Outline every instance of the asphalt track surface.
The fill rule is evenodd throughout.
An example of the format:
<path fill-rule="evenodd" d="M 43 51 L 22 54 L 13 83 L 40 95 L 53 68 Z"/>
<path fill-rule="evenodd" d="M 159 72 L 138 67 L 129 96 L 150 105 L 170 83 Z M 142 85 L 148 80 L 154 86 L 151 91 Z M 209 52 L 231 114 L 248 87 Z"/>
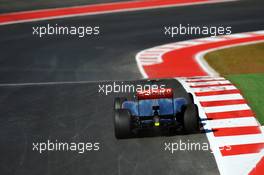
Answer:
<path fill-rule="evenodd" d="M 264 23 L 263 17 L 264 5 L 263 1 L 242 1 L 229 3 L 160 9 L 153 10 L 80 17 L 28 23 L 3 26 L 0 27 L 0 115 L 0 170 L 1 174 L 187 174 L 219 174 L 212 154 L 204 151 L 195 151 L 189 152 L 179 151 L 173 154 L 164 151 L 164 142 L 179 142 L 179 140 L 197 142 L 208 142 L 204 134 L 184 135 L 178 135 L 170 137 L 158 137 L 136 138 L 118 141 L 114 137 L 112 119 L 112 106 L 113 98 L 116 94 L 105 95 L 98 93 L 98 84 L 102 84 L 101 80 L 111 80 L 103 83 L 111 83 L 115 80 L 131 80 L 129 83 L 137 83 L 132 80 L 141 78 L 134 58 L 136 53 L 143 49 L 174 41 L 194 38 L 200 36 L 186 36 L 170 39 L 163 35 L 163 25 L 189 24 L 196 25 L 231 25 L 233 33 L 258 30 L 263 29 Z M 38 38 L 32 35 L 32 26 L 46 25 L 47 23 L 53 24 L 83 26 L 88 25 L 100 25 L 101 33 L 100 37 L 85 38 L 56 36 L 45 38 Z M 74 152 L 48 152 L 41 154 L 32 150 L 32 142 L 39 142 L 49 140 L 84 142 L 101 142 L 100 151 L 81 154 Z M 76 82 L 81 81 L 87 81 L 86 83 L 33 85 L 24 86 L 20 83 L 57 82 L 64 82 L 66 81 Z"/>

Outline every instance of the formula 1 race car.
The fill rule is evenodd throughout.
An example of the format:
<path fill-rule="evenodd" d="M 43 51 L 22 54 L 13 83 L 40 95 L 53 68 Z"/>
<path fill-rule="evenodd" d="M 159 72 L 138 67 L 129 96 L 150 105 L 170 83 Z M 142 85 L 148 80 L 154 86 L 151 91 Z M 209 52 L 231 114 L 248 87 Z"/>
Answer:
<path fill-rule="evenodd" d="M 174 98 L 173 92 L 172 88 L 149 90 L 137 92 L 135 96 L 135 100 L 129 102 L 126 98 L 120 97 L 115 98 L 114 103 L 114 121 L 115 135 L 117 139 L 120 139 L 129 137 L 133 134 L 137 133 L 138 130 L 153 128 L 165 129 L 174 128 L 180 128 L 186 133 L 194 133 L 199 131 L 199 122 L 198 109 L 196 105 L 194 104 L 192 94 L 188 93 L 188 98 Z"/>

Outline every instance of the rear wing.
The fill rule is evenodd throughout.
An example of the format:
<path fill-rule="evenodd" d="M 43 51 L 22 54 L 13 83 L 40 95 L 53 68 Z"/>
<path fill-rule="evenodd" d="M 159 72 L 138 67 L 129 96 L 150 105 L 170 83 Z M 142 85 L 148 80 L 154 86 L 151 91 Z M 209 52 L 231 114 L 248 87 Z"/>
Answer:
<path fill-rule="evenodd" d="M 164 88 L 160 89 L 153 89 L 141 91 L 138 91 L 136 95 L 138 99 L 139 100 L 152 99 L 169 98 L 173 98 L 173 92 L 172 88 Z"/>

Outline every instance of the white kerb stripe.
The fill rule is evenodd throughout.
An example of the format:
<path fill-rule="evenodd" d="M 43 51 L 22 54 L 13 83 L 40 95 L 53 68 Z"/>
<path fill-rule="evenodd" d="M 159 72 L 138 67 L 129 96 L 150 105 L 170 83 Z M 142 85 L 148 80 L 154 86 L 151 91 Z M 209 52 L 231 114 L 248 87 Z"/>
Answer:
<path fill-rule="evenodd" d="M 207 87 L 197 88 L 193 88 L 191 89 L 195 92 L 207 92 L 216 91 L 229 90 L 233 90 L 238 89 L 234 86 L 232 85 L 230 86 L 221 86 Z"/>
<path fill-rule="evenodd" d="M 255 117 L 252 116 L 252 117 L 239 118 L 225 119 L 208 120 L 206 123 L 207 124 L 212 128 L 221 128 L 236 127 L 253 126 L 259 126 L 258 122 L 257 122 Z"/>
<path fill-rule="evenodd" d="M 234 100 L 243 99 L 243 97 L 241 95 L 241 94 L 236 93 L 238 94 L 233 94 L 221 95 L 217 95 L 205 96 L 197 97 L 198 100 L 202 102 L 210 101 L 214 101 L 218 100 L 216 101 L 227 100 Z"/>
<path fill-rule="evenodd" d="M 203 41 L 205 45 L 206 44 L 207 44 L 211 42 L 215 42 L 227 40 L 228 39 L 217 37 L 210 37 L 206 38 L 201 38 L 196 40 Z"/>
<path fill-rule="evenodd" d="M 260 31 L 254 32 L 251 33 L 258 34 L 264 34 L 264 30 Z"/>
<path fill-rule="evenodd" d="M 139 59 L 143 60 L 147 59 L 145 60 L 150 60 L 153 59 L 151 60 L 155 59 L 155 60 L 159 58 L 155 56 L 140 56 Z"/>
<path fill-rule="evenodd" d="M 223 80 L 225 81 L 213 81 L 203 82 L 199 82 L 187 83 L 191 86 L 195 86 L 206 85 L 212 85 L 227 84 L 231 84 L 231 82 L 227 80 Z"/>
<path fill-rule="evenodd" d="M 233 39 L 240 38 L 246 38 L 251 36 L 247 33 L 237 33 L 239 34 L 234 34 L 226 37 L 235 38 Z"/>
<path fill-rule="evenodd" d="M 186 80 L 191 82 L 186 82 L 189 83 L 198 81 L 202 81 L 200 80 L 205 81 L 222 81 L 227 79 L 220 77 L 216 78 L 213 78 L 205 79 L 191 80 Z"/>
<path fill-rule="evenodd" d="M 229 111 L 233 111 L 248 110 L 250 109 L 248 105 L 246 104 L 239 104 L 235 105 L 230 105 L 220 106 L 208 107 L 204 107 L 204 111 L 207 113 L 225 112 Z"/>
<path fill-rule="evenodd" d="M 264 135 L 262 134 L 248 134 L 250 135 L 245 135 L 231 136 L 215 137 L 215 140 L 218 146 L 220 147 L 228 145 L 235 145 L 246 144 L 259 143 L 259 142 L 263 143 L 264 141 Z"/>

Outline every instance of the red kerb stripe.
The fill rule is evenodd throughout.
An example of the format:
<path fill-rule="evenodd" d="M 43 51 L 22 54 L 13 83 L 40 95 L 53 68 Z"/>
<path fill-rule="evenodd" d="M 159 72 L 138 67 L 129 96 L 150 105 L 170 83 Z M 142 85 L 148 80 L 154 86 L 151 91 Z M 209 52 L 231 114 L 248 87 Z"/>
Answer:
<path fill-rule="evenodd" d="M 248 174 L 251 175 L 263 175 L 264 171 L 264 155 L 262 158 L 253 170 L 250 170 L 252 171 Z"/>
<path fill-rule="evenodd" d="M 222 119 L 235 118 L 246 117 L 255 116 L 255 114 L 251 111 L 253 110 L 241 110 L 239 111 L 232 111 L 224 112 L 208 113 L 206 114 L 208 119 Z"/>
<path fill-rule="evenodd" d="M 261 132 L 261 131 L 259 127 L 260 126 L 245 126 L 243 127 L 237 127 L 221 128 L 213 128 L 214 134 L 214 136 L 218 137 L 225 136 L 244 135 L 251 134 L 260 134 Z"/>
<path fill-rule="evenodd" d="M 119 2 L 113 3 L 106 3 L 102 4 L 86 5 L 73 7 L 57 8 L 51 9 L 37 10 L 31 11 L 17 12 L 2 14 L 0 14 L 0 24 L 3 23 L 13 22 L 17 21 L 30 20 L 36 19 L 51 18 L 60 17 L 64 16 L 96 13 L 101 12 L 101 13 L 111 11 L 125 10 L 134 9 L 138 9 L 154 7 L 166 6 L 173 5 L 191 5 L 194 3 L 200 3 L 204 2 L 205 3 L 210 1 L 206 0 L 140 0 L 136 1 Z"/>
<path fill-rule="evenodd" d="M 242 104 L 246 104 L 246 101 L 244 99 L 241 99 L 237 100 L 226 100 L 216 101 L 200 102 L 201 106 L 206 107 L 218 106 L 231 105 Z"/>
<path fill-rule="evenodd" d="M 222 156 L 230 156 L 235 155 L 246 154 L 259 153 L 264 147 L 264 142 L 260 142 L 262 143 L 245 144 L 241 145 L 233 145 L 222 147 L 220 147 L 220 149 Z"/>
<path fill-rule="evenodd" d="M 225 90 L 215 91 L 201 92 L 195 92 L 195 95 L 198 96 L 206 96 L 215 95 L 230 94 L 239 93 L 241 92 L 237 89 L 232 89 L 234 90 Z"/>

